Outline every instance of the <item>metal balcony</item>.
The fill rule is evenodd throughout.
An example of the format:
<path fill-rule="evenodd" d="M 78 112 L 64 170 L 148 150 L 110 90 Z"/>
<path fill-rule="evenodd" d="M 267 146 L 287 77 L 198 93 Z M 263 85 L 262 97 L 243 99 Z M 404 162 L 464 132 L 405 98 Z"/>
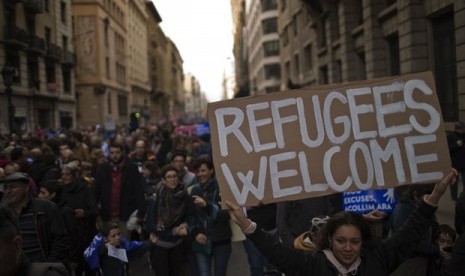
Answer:
<path fill-rule="evenodd" d="M 57 61 L 57 62 L 61 60 L 62 56 L 62 49 L 58 46 L 54 44 L 49 44 L 47 47 L 46 58 Z"/>
<path fill-rule="evenodd" d="M 43 12 L 42 3 L 42 1 L 40 0 L 23 0 L 23 3 L 25 11 L 34 14 L 38 14 Z"/>
<path fill-rule="evenodd" d="M 34 35 L 30 35 L 29 38 L 29 44 L 28 51 L 42 56 L 43 55 L 44 55 L 46 51 L 45 47 L 45 43 L 44 39 Z"/>
<path fill-rule="evenodd" d="M 64 52 L 63 50 L 63 54 L 61 62 L 64 65 L 70 66 L 74 66 L 76 63 L 76 55 L 73 53 L 69 51 L 65 50 Z"/>
<path fill-rule="evenodd" d="M 28 37 L 27 32 L 23 29 L 21 29 L 16 26 L 4 26 L 4 40 L 6 44 L 12 47 L 25 48 L 28 46 Z"/>

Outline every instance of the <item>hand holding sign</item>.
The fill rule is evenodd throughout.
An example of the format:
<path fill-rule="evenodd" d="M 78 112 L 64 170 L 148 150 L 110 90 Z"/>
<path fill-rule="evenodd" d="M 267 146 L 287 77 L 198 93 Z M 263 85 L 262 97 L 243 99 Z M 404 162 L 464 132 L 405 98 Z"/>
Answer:
<path fill-rule="evenodd" d="M 448 174 L 444 177 L 438 182 L 436 184 L 432 193 L 427 197 L 427 201 L 431 204 L 436 205 L 438 204 L 439 200 L 447 189 L 448 186 L 451 185 L 456 182 L 456 181 L 458 174 L 457 170 L 453 169 L 451 169 Z"/>

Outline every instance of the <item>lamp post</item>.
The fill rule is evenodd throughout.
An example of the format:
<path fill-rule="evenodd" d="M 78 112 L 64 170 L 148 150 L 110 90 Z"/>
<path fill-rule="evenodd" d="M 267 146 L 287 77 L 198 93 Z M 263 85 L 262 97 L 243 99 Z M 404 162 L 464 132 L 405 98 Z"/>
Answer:
<path fill-rule="evenodd" d="M 13 77 L 14 77 L 16 73 L 16 69 L 14 67 L 10 66 L 5 66 L 1 71 L 2 76 L 5 87 L 5 94 L 7 98 L 8 110 L 8 121 L 10 134 L 15 133 L 14 117 L 15 115 L 15 106 L 13 105 L 11 95 L 12 97 L 12 88 L 11 88 L 13 81 Z"/>

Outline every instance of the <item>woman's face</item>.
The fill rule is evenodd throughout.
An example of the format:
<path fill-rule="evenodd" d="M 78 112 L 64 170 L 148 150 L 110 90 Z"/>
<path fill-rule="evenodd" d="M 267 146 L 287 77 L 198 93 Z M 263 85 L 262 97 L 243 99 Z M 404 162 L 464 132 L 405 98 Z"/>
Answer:
<path fill-rule="evenodd" d="M 197 173 L 197 177 L 199 182 L 203 184 L 205 184 L 209 182 L 213 175 L 213 169 L 209 169 L 206 164 L 203 164 L 198 168 Z"/>
<path fill-rule="evenodd" d="M 72 175 L 71 172 L 70 172 L 66 170 L 62 170 L 60 182 L 64 185 L 68 185 L 72 183 L 73 181 L 74 180 Z"/>
<path fill-rule="evenodd" d="M 335 232 L 331 238 L 330 236 L 330 242 L 332 249 L 334 255 L 339 262 L 345 266 L 348 267 L 354 263 L 360 254 L 362 246 L 362 238 L 361 233 L 358 228 L 353 225 L 341 225 Z"/>
<path fill-rule="evenodd" d="M 169 170 L 171 171 L 167 171 L 164 176 L 164 182 L 167 188 L 174 189 L 178 184 L 178 175 L 176 170 Z"/>
<path fill-rule="evenodd" d="M 144 166 L 142 170 L 142 174 L 144 178 L 149 178 L 151 176 L 151 172 L 148 168 Z"/>

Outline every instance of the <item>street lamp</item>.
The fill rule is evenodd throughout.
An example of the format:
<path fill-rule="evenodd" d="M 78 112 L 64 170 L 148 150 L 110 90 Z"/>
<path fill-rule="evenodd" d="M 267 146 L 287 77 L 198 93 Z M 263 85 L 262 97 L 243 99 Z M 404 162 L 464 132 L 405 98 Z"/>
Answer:
<path fill-rule="evenodd" d="M 15 76 L 16 72 L 16 68 L 15 68 L 11 66 L 5 66 L 1 71 L 2 76 L 5 87 L 5 93 L 7 98 L 8 110 L 8 121 L 10 134 L 15 133 L 14 119 L 15 113 L 15 108 L 12 102 L 11 96 L 12 94 L 12 88 L 11 88 L 13 81 L 13 77 Z"/>

